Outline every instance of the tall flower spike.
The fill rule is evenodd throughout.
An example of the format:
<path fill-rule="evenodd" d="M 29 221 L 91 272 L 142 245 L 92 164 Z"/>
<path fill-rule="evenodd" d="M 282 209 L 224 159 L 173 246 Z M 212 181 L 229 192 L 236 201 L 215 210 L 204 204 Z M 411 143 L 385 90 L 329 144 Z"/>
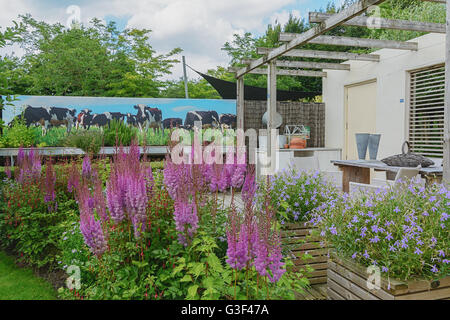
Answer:
<path fill-rule="evenodd" d="M 100 221 L 96 221 L 93 215 L 89 214 L 81 214 L 80 217 L 80 229 L 85 241 L 85 243 L 89 246 L 91 251 L 97 256 L 99 256 L 104 253 L 107 249 L 107 242 L 103 233 L 102 227 Z"/>
<path fill-rule="evenodd" d="M 91 163 L 90 159 L 88 155 L 86 155 L 83 160 L 82 165 L 82 177 L 85 178 L 90 178 L 91 176 L 92 170 Z"/>

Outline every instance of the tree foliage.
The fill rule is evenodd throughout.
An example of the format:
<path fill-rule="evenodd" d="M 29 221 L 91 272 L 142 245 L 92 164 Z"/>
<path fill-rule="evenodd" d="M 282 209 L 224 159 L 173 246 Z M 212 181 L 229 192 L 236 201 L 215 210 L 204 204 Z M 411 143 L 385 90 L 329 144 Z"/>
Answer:
<path fill-rule="evenodd" d="M 25 55 L 19 60 L 14 61 L 15 65 L 10 65 L 12 69 L 19 65 L 19 70 L 23 70 L 25 76 L 21 79 L 30 85 L 24 86 L 18 85 L 19 94 L 48 95 L 105 96 L 158 97 L 163 84 L 161 76 L 170 73 L 170 69 L 177 60 L 172 57 L 179 53 L 182 49 L 176 48 L 166 54 L 156 54 L 148 41 L 151 30 L 143 29 L 127 29 L 119 31 L 115 23 L 111 22 L 106 25 L 97 19 L 93 19 L 88 26 L 80 25 L 67 28 L 58 23 L 52 24 L 36 20 L 29 15 L 20 16 L 24 29 L 19 34 L 18 42 L 25 50 Z"/>

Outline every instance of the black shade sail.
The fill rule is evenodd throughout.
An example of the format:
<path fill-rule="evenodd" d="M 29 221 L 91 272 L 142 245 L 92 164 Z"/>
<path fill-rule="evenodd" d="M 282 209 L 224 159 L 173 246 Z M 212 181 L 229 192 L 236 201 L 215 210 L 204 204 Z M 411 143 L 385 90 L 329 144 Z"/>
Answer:
<path fill-rule="evenodd" d="M 203 77 L 206 81 L 212 85 L 223 99 L 236 99 L 237 91 L 236 87 L 236 83 L 223 80 L 215 78 L 205 74 L 199 72 L 191 68 L 193 70 Z M 309 92 L 295 91 L 277 90 L 277 101 L 296 101 L 303 98 L 308 98 L 317 96 L 323 94 L 320 92 Z M 267 100 L 267 89 L 253 86 L 244 85 L 244 100 Z"/>

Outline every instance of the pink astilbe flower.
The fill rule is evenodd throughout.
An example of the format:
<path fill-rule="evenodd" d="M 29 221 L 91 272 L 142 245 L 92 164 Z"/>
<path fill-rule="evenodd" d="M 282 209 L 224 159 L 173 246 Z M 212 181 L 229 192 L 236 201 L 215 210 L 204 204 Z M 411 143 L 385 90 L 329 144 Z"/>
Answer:
<path fill-rule="evenodd" d="M 92 253 L 98 256 L 102 255 L 107 249 L 107 242 L 103 232 L 100 219 L 97 222 L 92 214 L 80 214 L 80 229 L 85 241 L 86 245 L 88 245 Z"/>
<path fill-rule="evenodd" d="M 178 237 L 181 244 L 187 246 L 189 239 L 193 237 L 198 227 L 198 219 L 197 210 L 195 204 L 189 202 L 176 200 L 174 206 L 174 218 L 176 225 L 176 229 L 179 233 L 178 232 Z"/>
<path fill-rule="evenodd" d="M 18 151 L 17 160 L 18 166 L 20 167 L 22 163 L 25 159 L 25 154 L 24 150 L 22 146 L 20 146 Z"/>
<path fill-rule="evenodd" d="M 245 179 L 242 187 L 241 194 L 242 199 L 246 205 L 251 205 L 253 201 L 255 195 L 256 189 L 256 185 L 254 172 L 248 171 L 245 177 Z"/>
<path fill-rule="evenodd" d="M 271 272 L 272 273 L 268 275 L 269 280 L 273 283 L 278 282 L 278 281 L 286 271 L 283 267 L 285 264 L 281 261 L 283 258 L 281 251 L 281 242 L 278 236 L 274 239 L 275 242 L 271 249 L 270 255 L 267 260 L 268 264 L 268 266 Z"/>
<path fill-rule="evenodd" d="M 105 199 L 103 193 L 103 185 L 101 180 L 97 178 L 94 183 L 93 198 L 94 206 L 97 213 L 100 217 L 102 221 L 106 221 L 108 220 L 108 216 L 106 210 L 106 204 Z"/>
<path fill-rule="evenodd" d="M 50 159 L 48 162 L 47 160 L 46 171 L 44 189 L 45 193 L 44 198 L 44 200 L 46 203 L 54 201 L 56 197 L 55 190 L 56 175 L 53 169 L 52 161 Z"/>
<path fill-rule="evenodd" d="M 90 178 L 92 173 L 92 168 L 90 159 L 88 155 L 86 155 L 83 160 L 82 165 L 82 177 L 88 179 L 86 178 Z"/>
<path fill-rule="evenodd" d="M 232 176 L 231 179 L 231 186 L 234 188 L 239 188 L 243 185 L 246 171 L 246 169 L 245 165 L 238 165 L 234 171 Z"/>
<path fill-rule="evenodd" d="M 121 189 L 116 180 L 110 179 L 107 183 L 106 192 L 107 200 L 107 204 L 111 218 L 116 224 L 122 222 L 125 218 L 125 212 L 124 199 L 122 195 Z"/>
<path fill-rule="evenodd" d="M 5 173 L 8 179 L 11 179 L 12 175 L 11 171 L 10 162 L 9 158 L 6 159 Z"/>
<path fill-rule="evenodd" d="M 68 181 L 67 186 L 68 192 L 71 192 L 77 189 L 78 189 L 80 182 L 80 175 L 77 167 L 76 162 L 73 162 L 71 167 L 69 168 Z"/>
<path fill-rule="evenodd" d="M 146 212 L 147 202 L 148 200 L 146 190 L 146 182 L 144 176 L 140 176 L 136 177 L 129 177 L 127 183 L 126 188 L 125 207 L 134 228 L 134 234 L 136 238 L 139 238 L 142 232 L 145 231 L 147 217 Z"/>

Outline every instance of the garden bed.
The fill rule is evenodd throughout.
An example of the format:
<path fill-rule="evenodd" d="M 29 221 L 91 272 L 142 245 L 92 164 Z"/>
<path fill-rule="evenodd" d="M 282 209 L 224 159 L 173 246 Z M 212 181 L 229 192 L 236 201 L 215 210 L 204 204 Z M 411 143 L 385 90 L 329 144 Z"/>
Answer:
<path fill-rule="evenodd" d="M 369 276 L 363 266 L 344 258 L 338 257 L 336 253 L 332 251 L 329 258 L 327 276 L 328 274 L 327 289 L 328 299 L 333 300 L 450 300 L 450 275 L 440 280 L 423 280 L 401 281 L 391 279 L 381 278 L 380 289 L 375 289 L 369 290 L 366 284 Z"/>
<path fill-rule="evenodd" d="M 319 237 L 311 235 L 314 229 L 308 224 L 300 223 L 289 223 L 284 226 L 285 229 L 282 234 L 283 242 L 295 257 L 293 261 L 298 268 L 298 270 L 306 271 L 308 265 L 315 270 L 308 272 L 308 279 L 311 284 L 323 284 L 327 283 L 327 255 L 328 249 L 321 246 Z"/>

